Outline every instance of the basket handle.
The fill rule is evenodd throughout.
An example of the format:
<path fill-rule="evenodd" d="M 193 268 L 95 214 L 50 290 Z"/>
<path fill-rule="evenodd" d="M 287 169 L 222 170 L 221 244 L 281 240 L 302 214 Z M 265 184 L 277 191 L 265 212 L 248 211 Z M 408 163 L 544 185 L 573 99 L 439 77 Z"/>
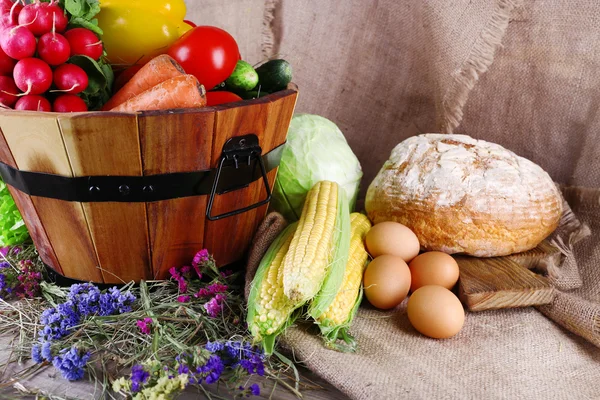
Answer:
<path fill-rule="evenodd" d="M 262 156 L 262 150 L 258 143 L 258 136 L 251 134 L 248 135 L 232 138 L 225 143 L 213 183 L 208 202 L 206 212 L 206 218 L 211 221 L 215 221 L 243 213 L 262 206 L 268 204 L 271 199 L 272 194 L 268 179 L 266 168 Z M 257 160 L 260 167 L 263 181 L 267 195 L 266 199 L 260 201 L 252 205 L 231 211 L 218 215 L 212 215 L 212 210 L 223 167 L 227 162 L 233 163 L 238 170 L 240 161 L 246 159 L 249 166 L 254 158 Z"/>

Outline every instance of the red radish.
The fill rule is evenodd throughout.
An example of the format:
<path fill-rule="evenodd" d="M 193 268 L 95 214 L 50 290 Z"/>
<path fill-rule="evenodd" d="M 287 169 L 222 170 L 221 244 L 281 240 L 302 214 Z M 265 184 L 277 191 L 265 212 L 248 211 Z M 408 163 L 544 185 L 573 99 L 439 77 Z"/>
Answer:
<path fill-rule="evenodd" d="M 19 60 L 33 56 L 36 50 L 36 40 L 33 34 L 24 26 L 18 26 L 11 28 L 7 28 L 0 34 L 0 46 L 5 53 L 10 57 L 14 59 Z"/>
<path fill-rule="evenodd" d="M 61 33 L 65 31 L 68 23 L 68 19 L 64 12 L 58 5 L 54 4 L 50 4 L 49 9 L 50 14 L 53 15 L 53 20 L 51 20 L 54 25 L 53 27 L 53 31 Z"/>
<path fill-rule="evenodd" d="M 9 0 L 0 0 L 0 12 L 4 13 L 4 10 L 9 9 L 14 5 L 13 1 Z"/>
<path fill-rule="evenodd" d="M 68 30 L 64 35 L 69 42 L 71 49 L 71 56 L 78 55 L 85 55 L 97 61 L 101 56 L 103 52 L 102 41 L 91 31 L 84 28 L 76 28 Z"/>
<path fill-rule="evenodd" d="M 48 64 L 42 60 L 37 58 L 27 58 L 19 61 L 16 65 L 13 72 L 13 76 L 15 80 L 16 86 L 26 94 L 41 94 L 47 91 L 50 87 L 52 83 L 52 71 Z"/>
<path fill-rule="evenodd" d="M 23 7 L 23 5 L 18 2 L 13 3 L 7 0 L 3 0 L 5 1 L 0 2 L 0 29 L 4 29 L 9 27 L 13 27 L 18 25 L 18 16 Z"/>
<path fill-rule="evenodd" d="M 15 65 L 17 61 L 11 58 L 0 48 L 0 75 L 11 75 Z"/>
<path fill-rule="evenodd" d="M 16 2 L 16 3 L 11 0 L 0 0 L 0 13 L 4 14 L 6 12 L 10 11 L 12 7 L 16 4 L 21 5 L 20 2 Z"/>
<path fill-rule="evenodd" d="M 54 3 L 47 3 L 35 2 L 25 6 L 19 14 L 18 19 L 19 26 L 20 25 L 26 26 L 34 35 L 38 37 L 53 30 L 53 28 L 58 32 L 63 32 L 66 28 L 68 21 L 62 9 Z"/>
<path fill-rule="evenodd" d="M 50 32 L 41 36 L 38 41 L 37 48 L 39 57 L 50 65 L 55 66 L 63 64 L 70 58 L 70 45 L 66 38 L 60 34 Z"/>
<path fill-rule="evenodd" d="M 37 95 L 26 95 L 18 99 L 15 105 L 14 109 L 19 110 L 40 111 L 51 112 L 52 110 L 51 103 L 45 97 Z"/>
<path fill-rule="evenodd" d="M 53 104 L 53 112 L 83 112 L 88 111 L 87 105 L 82 99 L 75 95 L 71 94 L 65 94 L 56 98 Z"/>
<path fill-rule="evenodd" d="M 9 77 L 5 76 L 0 76 L 0 103 L 5 106 L 11 107 L 15 104 L 18 99 L 18 95 L 19 91 L 13 79 Z"/>
<path fill-rule="evenodd" d="M 59 90 L 62 91 L 73 94 L 79 93 L 86 89 L 88 85 L 88 77 L 84 70 L 78 66 L 73 64 L 63 64 L 54 70 L 54 83 Z"/>

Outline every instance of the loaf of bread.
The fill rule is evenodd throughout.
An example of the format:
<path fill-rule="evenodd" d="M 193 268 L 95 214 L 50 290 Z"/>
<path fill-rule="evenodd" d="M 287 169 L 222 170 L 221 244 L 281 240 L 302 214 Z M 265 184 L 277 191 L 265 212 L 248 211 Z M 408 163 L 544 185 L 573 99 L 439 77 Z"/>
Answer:
<path fill-rule="evenodd" d="M 496 144 L 474 139 L 465 135 L 424 134 L 410 138 L 396 146 L 390 157 L 368 189 L 365 208 L 372 222 L 394 221 L 404 224 L 413 230 L 419 239 L 422 249 L 443 251 L 450 254 L 462 253 L 480 257 L 503 256 L 532 249 L 557 228 L 562 212 L 562 201 L 560 193 L 550 177 L 541 167 Z"/>

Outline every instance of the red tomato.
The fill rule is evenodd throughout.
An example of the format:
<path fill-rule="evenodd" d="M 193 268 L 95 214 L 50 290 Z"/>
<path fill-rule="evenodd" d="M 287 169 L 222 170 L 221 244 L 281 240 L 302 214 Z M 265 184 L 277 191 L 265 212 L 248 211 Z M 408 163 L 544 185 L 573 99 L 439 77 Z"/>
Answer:
<path fill-rule="evenodd" d="M 208 91 L 228 78 L 234 70 L 238 60 L 239 52 L 238 46 L 234 38 L 228 33 L 220 28 L 209 26 L 198 26 L 187 32 L 169 48 L 168 54 L 176 60 L 188 74 L 195 75 L 199 81 Z"/>
<path fill-rule="evenodd" d="M 233 102 L 242 101 L 243 99 L 239 96 L 231 92 L 223 91 L 215 91 L 206 93 L 207 101 L 207 106 L 213 106 Z"/>
<path fill-rule="evenodd" d="M 196 27 L 197 25 L 193 22 L 188 20 L 184 20 L 184 22 L 192 27 Z"/>

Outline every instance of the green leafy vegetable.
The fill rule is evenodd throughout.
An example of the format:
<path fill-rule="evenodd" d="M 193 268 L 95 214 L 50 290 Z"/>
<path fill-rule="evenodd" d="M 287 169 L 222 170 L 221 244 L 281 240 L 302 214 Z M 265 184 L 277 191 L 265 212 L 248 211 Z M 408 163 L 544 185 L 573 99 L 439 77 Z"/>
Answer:
<path fill-rule="evenodd" d="M 77 17 L 72 17 L 69 22 L 69 27 L 72 28 L 79 27 L 88 29 L 99 35 L 100 37 L 103 33 L 102 29 L 98 25 L 98 19 L 87 20 L 83 18 Z"/>
<path fill-rule="evenodd" d="M 22 217 L 5 183 L 0 180 L 0 246 L 11 246 L 23 243 L 29 238 L 29 234 Z"/>
<path fill-rule="evenodd" d="M 87 103 L 90 110 L 95 110 L 100 108 L 107 102 L 111 95 L 111 90 L 114 79 L 114 75 L 111 67 L 102 61 L 98 62 L 87 56 L 81 55 L 70 57 L 69 63 L 74 64 L 82 68 L 88 76 L 88 87 L 81 94 L 82 99 Z"/>
<path fill-rule="evenodd" d="M 292 118 L 273 193 L 271 207 L 285 216 L 288 221 L 293 221 L 299 218 L 308 191 L 319 181 L 327 180 L 336 182 L 343 188 L 350 203 L 350 210 L 353 211 L 359 189 L 359 185 L 363 174 L 359 161 L 349 146 L 343 134 L 335 124 L 327 119 L 316 115 L 298 114 Z"/>

